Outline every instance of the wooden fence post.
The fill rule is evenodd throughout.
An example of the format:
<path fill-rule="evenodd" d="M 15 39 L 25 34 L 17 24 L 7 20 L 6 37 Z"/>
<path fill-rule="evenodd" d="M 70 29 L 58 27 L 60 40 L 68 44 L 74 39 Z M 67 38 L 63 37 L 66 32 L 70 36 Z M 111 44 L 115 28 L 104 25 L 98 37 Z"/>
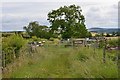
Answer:
<path fill-rule="evenodd" d="M 106 40 L 104 40 L 104 44 L 103 51 L 103 61 L 105 64 L 106 60 Z"/>
<path fill-rule="evenodd" d="M 95 40 L 94 45 L 94 54 L 95 54 L 96 42 Z"/>
<path fill-rule="evenodd" d="M 106 56 L 105 47 L 104 45 L 103 52 L 103 61 L 105 64 L 106 60 Z"/>
<path fill-rule="evenodd" d="M 6 53 L 2 52 L 2 66 L 3 68 L 6 67 Z"/>

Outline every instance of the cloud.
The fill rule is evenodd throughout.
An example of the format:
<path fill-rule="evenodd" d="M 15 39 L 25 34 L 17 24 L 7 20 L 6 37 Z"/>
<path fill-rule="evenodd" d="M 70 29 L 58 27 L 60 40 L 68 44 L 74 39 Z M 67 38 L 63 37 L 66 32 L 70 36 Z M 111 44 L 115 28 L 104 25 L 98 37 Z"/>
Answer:
<path fill-rule="evenodd" d="M 22 29 L 22 27 L 26 25 L 30 22 L 33 21 L 37 21 L 42 25 L 48 25 L 49 27 L 49 22 L 47 20 L 47 14 L 52 10 L 57 9 L 61 6 L 67 5 L 74 4 L 81 6 L 83 13 L 84 17 L 85 15 L 86 23 L 85 21 L 87 28 L 94 27 L 117 27 L 117 23 L 118 13 L 117 3 L 115 2 L 97 2 L 84 2 L 88 0 L 85 0 L 83 3 L 82 1 L 80 2 L 49 2 L 50 1 L 46 2 L 7 2 L 3 3 L 2 9 L 3 9 L 2 21 L 3 25 L 3 30 L 8 29 Z"/>
<path fill-rule="evenodd" d="M 90 0 L 92 1 L 88 0 L 0 0 L 3 2 L 118 2 L 120 0 Z"/>
<path fill-rule="evenodd" d="M 113 4 L 109 5 L 110 4 L 104 5 L 103 4 L 99 5 L 93 6 L 89 8 L 85 15 L 86 19 L 86 25 L 89 27 L 105 27 L 109 28 L 112 27 L 116 27 L 117 28 L 118 27 L 117 23 L 118 25 L 118 11 L 117 13 L 118 9 L 116 8 L 117 4 Z"/>

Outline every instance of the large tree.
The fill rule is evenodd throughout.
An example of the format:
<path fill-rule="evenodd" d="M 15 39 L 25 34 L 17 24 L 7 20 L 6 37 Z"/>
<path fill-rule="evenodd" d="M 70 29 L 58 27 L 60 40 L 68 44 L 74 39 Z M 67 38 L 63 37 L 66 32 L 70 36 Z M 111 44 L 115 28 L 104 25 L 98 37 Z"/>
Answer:
<path fill-rule="evenodd" d="M 36 21 L 32 22 L 30 22 L 28 26 L 23 27 L 26 31 L 28 34 L 28 35 L 33 36 L 40 37 L 41 38 L 45 38 L 49 39 L 50 37 L 49 31 L 47 26 L 42 25 L 38 25 L 40 24 Z"/>
<path fill-rule="evenodd" d="M 84 23 L 85 21 L 85 19 L 83 15 L 81 13 L 82 11 L 80 7 L 81 6 L 71 5 L 69 6 L 60 7 L 60 8 L 56 10 L 52 10 L 52 11 L 48 13 L 48 19 L 51 25 L 50 27 L 51 29 L 51 33 L 60 32 L 60 33 L 62 36 L 62 38 L 66 38 L 77 37 L 77 38 L 81 37 L 85 37 L 87 33 L 87 30 Z"/>

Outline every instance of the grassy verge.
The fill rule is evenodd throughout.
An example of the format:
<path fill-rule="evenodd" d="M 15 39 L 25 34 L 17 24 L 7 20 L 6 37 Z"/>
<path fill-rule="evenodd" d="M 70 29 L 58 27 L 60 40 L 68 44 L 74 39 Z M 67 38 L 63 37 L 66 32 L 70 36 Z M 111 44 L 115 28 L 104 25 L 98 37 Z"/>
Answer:
<path fill-rule="evenodd" d="M 94 53 L 92 48 L 80 47 L 72 48 L 74 47 L 69 47 L 65 48 L 65 47 L 61 45 L 61 46 L 50 45 L 48 46 L 38 48 L 38 53 L 34 53 L 34 54 L 32 57 L 28 55 L 24 56 L 19 59 L 19 62 L 21 62 L 21 66 L 20 66 L 8 73 L 3 75 L 4 77 L 17 78 L 117 78 L 118 76 L 117 68 L 117 64 L 113 61 L 107 57 L 106 59 L 106 63 L 103 63 L 102 58 L 102 50 L 100 50 L 96 49 L 95 53 Z M 23 52 L 23 54 L 26 54 L 28 52 Z M 107 54 L 109 54 L 108 52 Z"/>

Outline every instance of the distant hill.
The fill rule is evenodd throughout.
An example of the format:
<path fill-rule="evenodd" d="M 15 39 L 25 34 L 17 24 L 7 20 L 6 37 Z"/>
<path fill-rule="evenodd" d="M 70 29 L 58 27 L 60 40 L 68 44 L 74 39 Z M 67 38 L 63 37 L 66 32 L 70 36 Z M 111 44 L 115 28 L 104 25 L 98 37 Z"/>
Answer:
<path fill-rule="evenodd" d="M 108 33 L 119 32 L 120 32 L 120 28 L 89 28 L 88 31 L 93 32 L 102 33 L 106 33 L 104 32 Z"/>

